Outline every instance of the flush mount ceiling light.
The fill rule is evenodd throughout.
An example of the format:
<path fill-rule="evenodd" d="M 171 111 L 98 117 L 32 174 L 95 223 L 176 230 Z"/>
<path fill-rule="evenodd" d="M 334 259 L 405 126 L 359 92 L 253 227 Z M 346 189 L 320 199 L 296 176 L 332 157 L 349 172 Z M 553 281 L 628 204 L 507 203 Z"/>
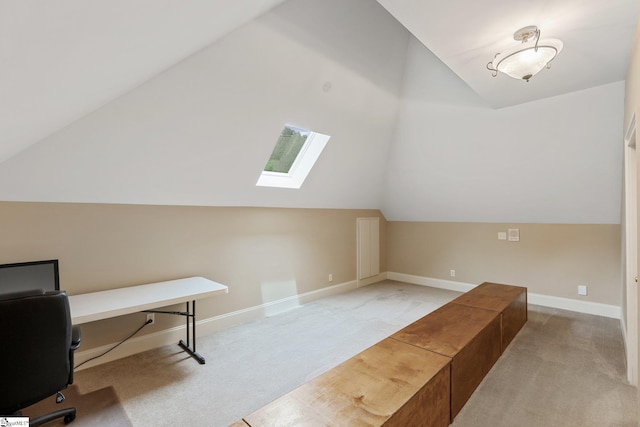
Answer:
<path fill-rule="evenodd" d="M 550 63 L 563 48 L 563 42 L 557 39 L 546 39 L 540 40 L 540 31 L 537 26 L 528 26 L 519 30 L 514 33 L 514 40 L 522 42 L 520 44 L 495 55 L 494 59 L 487 64 L 487 68 L 492 72 L 493 78 L 497 76 L 499 71 L 513 78 L 527 81 L 544 68 L 550 68 Z"/>

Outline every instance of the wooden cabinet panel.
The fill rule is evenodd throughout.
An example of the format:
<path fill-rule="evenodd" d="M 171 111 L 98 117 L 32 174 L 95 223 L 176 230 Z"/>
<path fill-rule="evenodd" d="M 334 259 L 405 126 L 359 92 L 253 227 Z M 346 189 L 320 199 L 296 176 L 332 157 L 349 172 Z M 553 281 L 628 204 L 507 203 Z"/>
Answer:
<path fill-rule="evenodd" d="M 502 324 L 501 329 L 502 339 L 502 350 L 503 352 L 527 321 L 527 289 L 523 287 L 485 282 L 475 288 L 452 301 L 454 303 L 495 310 L 502 314 Z"/>
<path fill-rule="evenodd" d="M 451 421 L 452 421 L 501 354 L 501 332 L 500 313 L 496 311 L 453 303 L 449 303 L 399 331 L 391 336 L 393 338 L 452 358 L 451 369 Z"/>
<path fill-rule="evenodd" d="M 501 355 L 500 326 L 500 319 L 497 315 L 487 326 L 453 357 L 451 371 L 451 422 L 462 408 Z"/>

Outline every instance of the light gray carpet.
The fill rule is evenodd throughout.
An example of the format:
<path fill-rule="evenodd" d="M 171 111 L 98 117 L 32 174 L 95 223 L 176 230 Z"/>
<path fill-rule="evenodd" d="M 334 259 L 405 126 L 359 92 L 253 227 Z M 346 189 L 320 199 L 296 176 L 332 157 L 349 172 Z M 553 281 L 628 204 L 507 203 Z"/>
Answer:
<path fill-rule="evenodd" d="M 623 342 L 619 320 L 530 305 L 528 322 L 510 345 L 458 415 L 451 427 L 572 426 L 623 426 L 636 427 L 638 423 L 636 411 L 636 388 L 627 384 Z"/>
<path fill-rule="evenodd" d="M 200 426 L 226 426 L 363 350 L 456 297 L 460 293 L 388 281 L 337 296 L 322 299 L 282 314 L 242 325 L 198 339 L 198 350 L 207 360 L 206 365 L 199 365 L 174 345 L 169 346 L 77 372 L 75 381 L 84 392 L 110 386 L 114 387 L 134 427 L 187 425 Z M 625 385 L 624 360 L 619 322 L 615 320 L 530 306 L 529 321 L 457 417 L 454 426 L 626 426 L 635 419 L 635 388 Z"/>

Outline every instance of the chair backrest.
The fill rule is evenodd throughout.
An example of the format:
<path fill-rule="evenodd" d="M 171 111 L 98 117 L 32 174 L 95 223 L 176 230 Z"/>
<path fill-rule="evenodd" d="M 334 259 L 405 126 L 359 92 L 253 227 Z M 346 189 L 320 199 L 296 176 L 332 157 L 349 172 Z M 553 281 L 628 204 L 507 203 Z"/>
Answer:
<path fill-rule="evenodd" d="M 12 413 L 54 394 L 67 386 L 72 368 L 70 358 L 71 336 L 71 323 L 68 297 L 64 291 L 46 292 L 42 290 L 29 291 L 0 294 L 0 341 L 3 347 L 0 351 L 0 366 L 2 370 L 0 393 L 0 414 L 7 415 Z"/>

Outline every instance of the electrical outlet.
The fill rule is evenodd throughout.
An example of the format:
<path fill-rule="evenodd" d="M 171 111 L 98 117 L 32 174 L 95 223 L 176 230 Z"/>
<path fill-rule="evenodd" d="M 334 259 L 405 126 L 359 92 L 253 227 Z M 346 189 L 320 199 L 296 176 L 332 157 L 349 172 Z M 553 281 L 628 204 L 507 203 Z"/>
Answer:
<path fill-rule="evenodd" d="M 578 285 L 578 294 L 584 296 L 588 295 L 588 289 L 586 285 Z"/>
<path fill-rule="evenodd" d="M 328 275 L 328 279 L 330 283 L 331 282 L 333 281 L 333 275 L 331 273 Z"/>
<path fill-rule="evenodd" d="M 451 271 L 450 269 L 450 275 L 451 277 L 455 277 L 456 271 L 452 269 Z"/>
<path fill-rule="evenodd" d="M 155 313 L 147 313 L 146 318 L 147 324 L 154 324 L 155 322 Z"/>

